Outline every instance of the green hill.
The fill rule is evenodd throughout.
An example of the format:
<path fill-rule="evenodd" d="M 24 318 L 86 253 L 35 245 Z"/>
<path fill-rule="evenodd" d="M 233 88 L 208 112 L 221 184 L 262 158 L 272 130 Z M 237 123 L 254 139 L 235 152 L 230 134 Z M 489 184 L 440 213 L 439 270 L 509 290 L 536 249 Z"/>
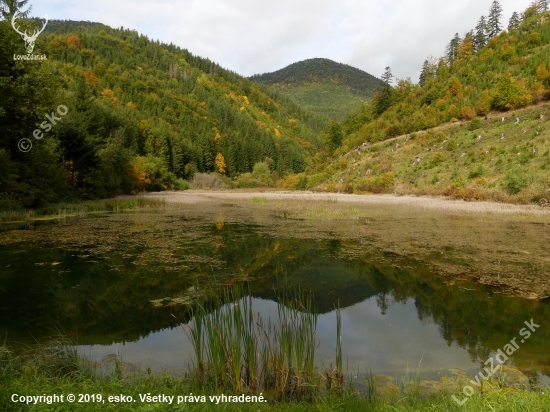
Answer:
<path fill-rule="evenodd" d="M 317 58 L 295 63 L 275 72 L 252 76 L 253 81 L 276 88 L 284 93 L 301 106 L 311 111 L 332 119 L 343 120 L 348 113 L 357 109 L 360 103 L 371 98 L 383 83 L 373 76 L 359 69 L 327 59 Z"/>
<path fill-rule="evenodd" d="M 471 121 L 458 122 L 372 144 L 364 144 L 329 163 L 320 173 L 310 175 L 307 179 L 311 184 L 306 186 L 323 191 L 347 193 L 386 193 L 447 196 L 456 199 L 539 204 L 550 207 L 550 110 L 550 105 L 545 103 L 503 114 L 492 114 L 480 121 L 473 131 Z"/>
<path fill-rule="evenodd" d="M 463 199 L 547 203 L 549 198 L 550 128 L 547 122 L 550 112 L 545 102 L 550 98 L 550 12 L 530 6 L 509 29 L 481 42 L 476 34 L 469 33 L 462 39 L 455 37 L 447 49 L 447 55 L 436 61 L 426 61 L 423 68 L 420 85 L 408 80 L 399 80 L 395 86 L 387 85 L 359 110 L 352 114 L 340 125 L 332 123 L 329 133 L 343 135 L 343 139 L 328 138 L 341 143 L 341 147 L 318 154 L 313 165 L 306 170 L 306 175 L 286 179 L 284 187 L 317 188 L 322 190 L 363 193 L 385 192 L 445 195 Z"/>
<path fill-rule="evenodd" d="M 40 62 L 13 60 L 13 54 L 25 55 L 24 43 L 7 21 L 0 21 L 2 64 L 0 68 L 0 95 L 9 97 L 0 101 L 0 207 L 32 206 L 72 198 L 94 198 L 145 190 L 185 187 L 184 179 L 189 179 L 197 172 L 218 172 L 230 178 L 251 171 L 254 165 L 267 159 L 274 176 L 303 171 L 308 160 L 321 146 L 319 134 L 327 121 L 307 112 L 280 94 L 176 46 L 159 43 L 128 29 L 113 29 L 101 24 L 84 22 L 51 21 L 36 43 L 35 54 L 47 54 L 48 60 Z M 68 111 L 48 129 L 41 129 L 41 125 L 61 104 Z M 29 139 L 34 147 L 27 153 L 22 153 L 16 144 L 22 139 Z M 20 22 L 29 26 L 37 22 L 28 20 Z M 42 139 L 32 137 L 35 130 Z"/>

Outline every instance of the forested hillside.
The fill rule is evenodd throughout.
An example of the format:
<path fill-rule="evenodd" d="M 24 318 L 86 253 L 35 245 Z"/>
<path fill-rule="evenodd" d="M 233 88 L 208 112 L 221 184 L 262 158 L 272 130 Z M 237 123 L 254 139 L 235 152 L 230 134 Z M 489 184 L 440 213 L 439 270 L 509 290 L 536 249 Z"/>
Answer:
<path fill-rule="evenodd" d="M 507 30 L 503 30 L 501 19 L 502 9 L 495 0 L 487 18 L 481 17 L 476 28 L 462 37 L 457 34 L 451 41 L 443 58 L 425 60 L 418 84 L 406 78 L 394 81 L 389 66 L 382 77 L 386 84 L 372 100 L 341 123 L 330 122 L 325 139 L 333 145 L 317 155 L 313 167 L 307 168 L 306 173 L 290 177 L 280 184 L 284 187 L 353 193 L 389 193 L 449 196 L 462 199 L 489 200 L 550 205 L 550 125 L 550 107 L 546 102 L 550 96 L 550 15 L 547 1 L 539 1 L 520 14 L 514 13 Z"/>
<path fill-rule="evenodd" d="M 361 103 L 373 97 L 374 93 L 383 85 L 382 81 L 363 71 L 348 65 L 335 62 L 329 59 L 315 58 L 295 63 L 275 72 L 252 76 L 251 79 L 258 83 L 271 86 L 281 91 L 305 108 L 332 119 L 343 120 L 348 113 L 357 109 Z"/>
<path fill-rule="evenodd" d="M 264 161 L 273 177 L 303 171 L 310 158 L 321 146 L 320 133 L 325 121 L 305 111 L 291 101 L 266 88 L 178 47 L 159 43 L 128 29 L 112 29 L 104 25 L 85 22 L 49 21 L 47 32 L 39 36 L 34 53 L 48 55 L 44 62 L 14 60 L 13 55 L 25 55 L 25 44 L 12 28 L 7 18 L 0 22 L 0 96 L 0 207 L 6 208 L 39 206 L 46 203 L 75 198 L 95 198 L 146 190 L 185 187 L 184 179 L 189 179 L 197 172 L 216 172 L 229 177 L 251 171 L 256 163 Z M 17 148 L 21 139 L 29 139 L 33 149 L 25 153 Z M 17 20 L 24 28 L 42 24 L 34 20 Z"/>
<path fill-rule="evenodd" d="M 400 135 L 430 128 L 446 122 L 460 120 L 471 120 L 478 116 L 484 116 L 492 110 L 503 111 L 524 107 L 547 99 L 550 88 L 550 28 L 548 10 L 548 2 L 544 0 L 532 5 L 522 14 L 514 13 L 507 30 L 503 30 L 502 9 L 498 2 L 494 2 L 487 18 L 481 17 L 475 29 L 460 37 L 457 33 L 451 41 L 443 57 L 425 59 L 419 83 L 404 78 L 392 83 L 391 69 L 387 68 L 385 75 L 386 85 L 369 104 L 365 104 L 362 109 L 348 117 L 343 126 L 348 137 L 348 148 L 364 142 L 376 142 Z"/>

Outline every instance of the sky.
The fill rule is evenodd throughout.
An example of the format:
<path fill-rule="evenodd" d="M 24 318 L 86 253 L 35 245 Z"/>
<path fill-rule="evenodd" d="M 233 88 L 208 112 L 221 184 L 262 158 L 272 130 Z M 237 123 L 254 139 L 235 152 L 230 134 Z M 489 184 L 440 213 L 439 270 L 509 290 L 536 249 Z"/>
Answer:
<path fill-rule="evenodd" d="M 396 78 L 408 78 L 417 81 L 423 61 L 429 56 L 441 57 L 447 45 L 456 32 L 462 35 L 475 27 L 481 15 L 487 15 L 493 0 L 413 0 L 268 0 L 95 0 L 91 1 L 31 0 L 33 6 L 32 15 L 38 17 L 48 15 L 50 19 L 67 19 L 99 22 L 114 27 L 130 28 L 153 39 L 175 44 L 199 56 L 211 59 L 226 68 L 245 76 L 275 71 L 295 62 L 310 58 L 321 57 L 348 64 L 380 78 L 386 66 L 390 66 Z M 505 28 L 513 11 L 523 12 L 532 0 L 500 0 L 504 11 L 502 22 Z"/>

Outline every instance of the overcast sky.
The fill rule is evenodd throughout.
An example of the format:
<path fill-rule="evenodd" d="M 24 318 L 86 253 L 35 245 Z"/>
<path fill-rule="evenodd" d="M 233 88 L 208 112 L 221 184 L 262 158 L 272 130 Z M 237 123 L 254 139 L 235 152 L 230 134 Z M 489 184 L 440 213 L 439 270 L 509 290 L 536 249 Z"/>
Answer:
<path fill-rule="evenodd" d="M 46 14 L 52 19 L 65 19 L 101 22 L 110 26 L 130 28 L 150 37 L 186 48 L 194 54 L 212 59 L 224 67 L 245 75 L 275 71 L 297 61 L 317 57 L 323 57 L 354 66 L 379 77 L 388 64 L 395 75 L 400 78 L 410 77 L 417 82 L 422 63 L 428 55 L 440 57 L 456 31 L 461 35 L 474 28 L 481 15 L 486 15 L 493 0 L 463 0 L 459 1 L 421 0 L 278 0 L 274 1 L 252 0 L 97 0 L 90 1 L 74 0 L 32 0 L 34 17 Z M 529 6 L 531 0 L 500 0 L 504 10 L 503 26 L 507 26 L 509 18 L 514 11 L 522 12 Z"/>

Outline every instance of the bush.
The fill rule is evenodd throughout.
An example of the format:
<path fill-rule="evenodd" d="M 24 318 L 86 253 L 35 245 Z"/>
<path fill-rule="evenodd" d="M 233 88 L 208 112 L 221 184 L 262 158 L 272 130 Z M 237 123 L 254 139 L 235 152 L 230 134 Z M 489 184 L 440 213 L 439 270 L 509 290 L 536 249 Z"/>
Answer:
<path fill-rule="evenodd" d="M 308 176 L 307 180 L 307 184 L 306 188 L 309 189 L 310 189 L 316 186 L 322 181 L 324 180 L 325 176 L 325 174 L 321 173 L 317 173 L 319 174 L 316 174 Z"/>
<path fill-rule="evenodd" d="M 488 90 L 484 90 L 481 94 L 480 98 L 476 105 L 476 109 L 477 115 L 483 116 L 488 114 L 491 108 L 491 97 Z"/>
<path fill-rule="evenodd" d="M 242 188 L 254 188 L 263 186 L 262 182 L 259 180 L 254 178 L 252 174 L 250 173 L 244 173 L 238 177 L 237 183 L 237 187 Z"/>
<path fill-rule="evenodd" d="M 528 44 L 535 45 L 540 44 L 541 40 L 541 35 L 537 32 L 531 32 L 531 33 L 528 39 Z"/>
<path fill-rule="evenodd" d="M 466 120 L 470 120 L 475 118 L 476 116 L 476 112 L 473 107 L 468 106 L 464 106 L 461 110 L 461 119 Z"/>
<path fill-rule="evenodd" d="M 252 173 L 254 177 L 259 178 L 263 176 L 269 176 L 270 174 L 270 170 L 268 164 L 265 162 L 259 162 L 254 165 L 253 169 L 253 173 Z"/>
<path fill-rule="evenodd" d="M 364 192 L 379 193 L 387 192 L 395 184 L 395 180 L 394 176 L 392 172 L 388 172 L 384 174 L 373 178 L 361 178 L 354 184 L 353 188 L 353 192 L 360 193 Z"/>
<path fill-rule="evenodd" d="M 252 177 L 258 181 L 260 186 L 269 186 L 273 185 L 273 181 L 270 170 L 269 165 L 265 162 L 257 162 L 253 168 Z"/>
<path fill-rule="evenodd" d="M 301 174 L 299 177 L 298 181 L 296 185 L 296 189 L 299 190 L 306 190 L 308 180 L 306 176 Z"/>
<path fill-rule="evenodd" d="M 432 167 L 436 166 L 444 162 L 445 161 L 445 157 L 442 153 L 438 152 L 436 152 L 432 154 L 431 159 Z"/>
<path fill-rule="evenodd" d="M 462 177 L 456 177 L 458 178 L 454 179 L 453 184 L 452 183 L 453 188 L 457 189 L 461 188 L 465 186 L 466 182 Z"/>
<path fill-rule="evenodd" d="M 492 106 L 495 109 L 504 111 L 509 110 L 524 104 L 521 100 L 524 93 L 522 93 L 519 86 L 513 81 L 509 75 L 505 75 L 499 81 L 496 95 L 493 97 Z"/>
<path fill-rule="evenodd" d="M 171 176 L 165 164 L 161 158 L 151 155 L 139 156 L 132 159 L 131 168 L 131 174 L 136 183 L 139 190 L 148 190 L 150 191 L 165 190 L 167 183 L 170 183 Z"/>
<path fill-rule="evenodd" d="M 188 181 L 187 181 L 183 179 L 180 178 L 176 179 L 172 186 L 172 189 L 178 191 L 183 191 L 188 190 L 190 189 L 190 185 Z"/>
<path fill-rule="evenodd" d="M 191 187 L 198 189 L 219 189 L 226 188 L 227 186 L 219 175 L 214 173 L 213 174 L 201 173 L 196 173 L 193 178 L 191 182 Z"/>
<path fill-rule="evenodd" d="M 468 177 L 470 179 L 474 179 L 480 177 L 484 174 L 484 170 L 482 165 L 480 163 L 476 168 L 470 171 Z"/>
<path fill-rule="evenodd" d="M 507 174 L 505 179 L 504 186 L 505 190 L 510 194 L 517 194 L 526 187 L 529 183 L 527 176 L 522 173 L 518 171 L 512 171 Z"/>
<path fill-rule="evenodd" d="M 478 118 L 474 118 L 470 123 L 469 130 L 473 131 L 474 130 L 479 129 L 481 126 L 481 120 Z"/>

